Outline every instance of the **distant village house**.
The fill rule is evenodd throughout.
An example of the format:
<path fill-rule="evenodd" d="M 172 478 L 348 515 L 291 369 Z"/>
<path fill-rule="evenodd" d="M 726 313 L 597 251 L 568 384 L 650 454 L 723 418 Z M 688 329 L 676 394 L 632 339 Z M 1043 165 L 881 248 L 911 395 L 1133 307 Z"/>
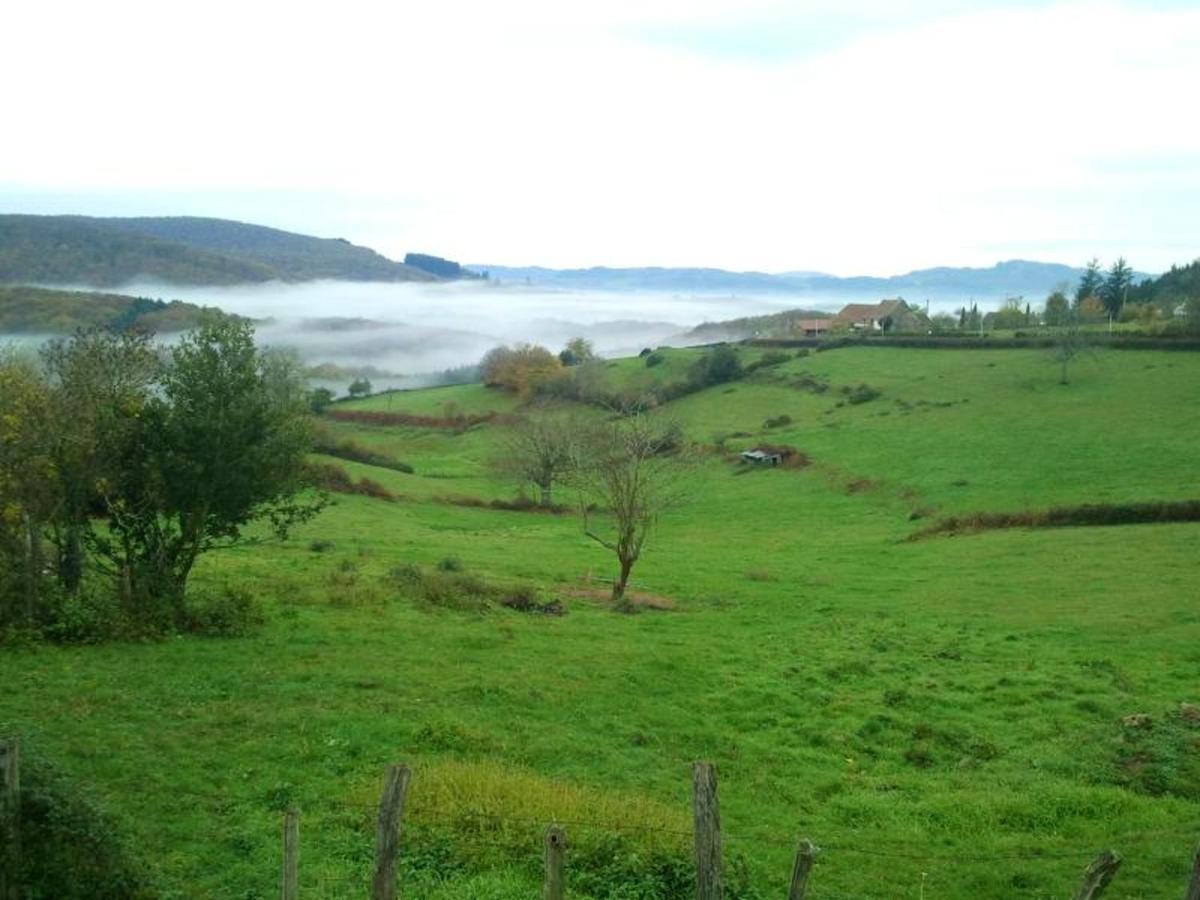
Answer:
<path fill-rule="evenodd" d="M 877 304 L 847 304 L 832 321 L 835 329 L 862 332 L 888 333 L 894 331 L 927 331 L 928 324 L 924 313 L 920 310 L 910 306 L 902 299 L 883 300 Z"/>

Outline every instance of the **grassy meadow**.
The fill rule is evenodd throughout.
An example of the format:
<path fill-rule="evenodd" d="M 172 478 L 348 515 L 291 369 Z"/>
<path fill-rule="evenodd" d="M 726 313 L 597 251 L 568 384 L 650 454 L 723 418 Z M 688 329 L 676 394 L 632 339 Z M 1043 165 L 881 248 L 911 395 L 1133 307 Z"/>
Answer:
<path fill-rule="evenodd" d="M 507 900 L 539 896 L 541 831 L 556 819 L 569 829 L 569 894 L 576 899 L 687 896 L 691 760 L 717 763 L 729 878 L 740 898 L 785 896 L 796 839 L 808 836 L 820 847 L 811 898 L 1044 898 L 1069 896 L 1092 857 L 1111 846 L 1126 859 L 1106 898 L 1182 897 L 1200 830 L 1200 523 L 996 531 L 912 541 L 907 537 L 939 515 L 1200 496 L 1200 354 L 1117 350 L 1078 358 L 1064 387 L 1046 351 L 867 348 L 811 353 L 660 408 L 709 450 L 690 478 L 688 503 L 664 516 L 632 578 L 645 611 L 617 615 L 604 602 L 616 560 L 584 536 L 576 516 L 455 506 L 446 497 L 511 498 L 519 487 L 491 474 L 503 419 L 462 430 L 328 422 L 331 431 L 411 464 L 414 474 L 337 461 L 399 495 L 398 503 L 347 494 L 290 540 L 213 553 L 200 562 L 196 586 L 247 585 L 264 604 L 267 620 L 253 636 L 70 647 L 5 648 L 0 654 L 0 723 L 58 766 L 111 813 L 167 898 L 263 898 L 278 894 L 280 813 L 291 803 L 301 810 L 301 886 L 305 897 L 363 896 L 370 876 L 375 809 L 384 765 L 405 760 L 416 768 L 405 822 L 403 896 Z M 526 586 L 566 607 L 562 617 L 519 612 L 496 605 L 438 605 L 413 596 L 414 571 Z M 338 408 L 439 415 L 519 412 L 518 399 L 477 384 L 373 396 Z M 700 351 L 668 351 L 661 366 L 616 360 L 603 377 L 630 386 L 679 377 Z M 762 443 L 792 445 L 812 460 L 805 468 L 746 469 L 735 454 Z M 865 383 L 879 395 L 856 404 L 848 391 Z"/>

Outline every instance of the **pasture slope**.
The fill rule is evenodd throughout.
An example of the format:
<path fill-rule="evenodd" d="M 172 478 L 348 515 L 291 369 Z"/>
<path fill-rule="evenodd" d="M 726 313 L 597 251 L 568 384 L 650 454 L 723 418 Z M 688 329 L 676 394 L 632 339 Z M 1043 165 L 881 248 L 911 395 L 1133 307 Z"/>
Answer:
<path fill-rule="evenodd" d="M 328 423 L 330 430 L 411 464 L 415 475 L 337 461 L 404 497 L 399 503 L 348 495 L 288 543 L 248 547 L 204 559 L 199 582 L 248 584 L 267 606 L 267 622 L 254 637 L 3 651 L 0 724 L 17 729 L 103 803 L 153 868 L 164 897 L 267 897 L 277 894 L 280 812 L 291 803 L 302 810 L 301 880 L 305 897 L 363 896 L 369 875 L 374 805 L 384 764 L 404 760 L 416 767 L 404 842 L 406 897 L 514 900 L 538 895 L 541 823 L 570 821 L 572 897 L 669 897 L 687 878 L 690 760 L 711 759 L 719 767 L 726 848 L 741 897 L 784 896 L 797 836 L 822 846 L 809 895 L 819 899 L 1066 897 L 1095 853 L 1112 846 L 1126 859 L 1106 898 L 1181 897 L 1200 830 L 1200 727 L 1191 705 L 1200 703 L 1199 523 L 995 531 L 910 542 L 905 538 L 934 517 L 1083 503 L 1186 499 L 1200 496 L 1200 354 L 1129 351 L 1079 359 L 1067 388 L 1044 352 L 868 349 L 819 352 L 677 400 L 663 409 L 710 449 L 692 481 L 689 504 L 666 515 L 633 575 L 637 588 L 674 608 L 619 616 L 598 600 L 614 562 L 582 535 L 575 517 L 447 505 L 443 497 L 511 498 L 515 489 L 488 474 L 502 419 L 463 430 Z M 565 616 L 537 616 L 500 607 L 413 601 L 411 582 L 445 559 L 443 576 L 535 585 L 543 598 L 563 601 Z M 341 406 L 418 414 L 520 412 L 514 398 L 471 385 L 380 396 Z M 807 468 L 744 470 L 735 452 L 762 442 L 797 446 L 813 460 Z M 679 375 L 698 351 L 671 351 L 660 367 L 623 359 L 604 371 L 614 385 Z M 854 404 L 843 390 L 864 383 L 880 395 Z"/>

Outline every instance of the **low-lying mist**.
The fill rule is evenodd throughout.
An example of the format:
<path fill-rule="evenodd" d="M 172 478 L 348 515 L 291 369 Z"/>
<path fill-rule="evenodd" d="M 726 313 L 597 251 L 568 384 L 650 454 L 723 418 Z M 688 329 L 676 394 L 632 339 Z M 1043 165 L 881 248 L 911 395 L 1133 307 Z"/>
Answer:
<path fill-rule="evenodd" d="M 537 342 L 557 351 L 571 338 L 581 336 L 591 341 L 601 356 L 631 355 L 648 346 L 698 343 L 686 333 L 701 323 L 768 314 L 798 308 L 835 312 L 849 301 L 878 301 L 880 297 L 830 294 L 724 296 L 626 292 L 565 291 L 491 282 L 462 282 L 431 284 L 323 281 L 296 284 L 278 283 L 216 287 L 185 287 L 138 281 L 118 289 L 121 293 L 207 305 L 259 320 L 258 335 L 263 345 L 295 349 L 308 364 L 332 363 L 344 367 L 371 367 L 409 377 L 373 379 L 376 388 L 412 386 L 428 382 L 423 376 L 475 363 L 493 346 L 523 341 Z M 933 312 L 961 304 L 961 298 L 940 298 L 930 305 Z"/>
<path fill-rule="evenodd" d="M 646 293 L 567 292 L 481 282 L 425 284 L 323 281 L 298 284 L 275 283 L 224 287 L 184 287 L 138 282 L 121 288 L 122 293 L 193 302 L 261 320 L 257 331 L 263 344 L 295 348 L 308 363 L 331 362 L 347 366 L 370 366 L 405 374 L 434 372 L 473 363 L 496 344 L 530 340 L 558 351 L 571 337 L 586 337 L 602 355 L 632 354 L 647 346 L 688 343 L 686 332 L 702 322 L 778 312 L 801 304 L 823 306 L 812 298 L 683 296 Z M 829 298 L 823 307 L 836 311 L 845 300 Z"/>

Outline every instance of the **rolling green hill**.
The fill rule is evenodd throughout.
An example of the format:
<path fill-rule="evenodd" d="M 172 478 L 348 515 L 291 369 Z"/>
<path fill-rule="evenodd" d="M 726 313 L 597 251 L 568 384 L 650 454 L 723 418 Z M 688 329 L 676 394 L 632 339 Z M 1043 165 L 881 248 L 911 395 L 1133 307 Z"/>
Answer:
<path fill-rule="evenodd" d="M 55 290 L 22 286 L 0 286 L 0 334 L 68 334 L 80 328 L 96 327 L 121 329 L 133 327 L 163 333 L 182 331 L 196 327 L 206 308 L 177 300 L 165 301 L 117 294 Z"/>
<path fill-rule="evenodd" d="M 518 490 L 492 467 L 512 415 L 531 414 L 518 397 L 476 385 L 379 395 L 334 408 L 428 417 L 429 426 L 323 422 L 331 433 L 412 465 L 413 473 L 322 458 L 391 491 L 393 501 L 349 494 L 286 542 L 257 544 L 202 558 L 196 588 L 244 587 L 265 604 L 267 623 L 251 637 L 6 650 L 0 654 L 0 724 L 55 761 L 112 815 L 167 897 L 265 897 L 278 892 L 280 818 L 289 805 L 301 810 L 301 890 L 313 897 L 362 896 L 368 883 L 381 772 L 399 760 L 414 766 L 402 846 L 402 895 L 434 900 L 520 900 L 539 895 L 544 826 L 564 822 L 569 836 L 568 881 L 573 899 L 690 897 L 690 761 L 705 758 L 718 764 L 730 898 L 785 897 L 797 838 L 809 837 L 821 848 L 808 896 L 819 898 L 978 900 L 1072 896 L 1095 854 L 1112 846 L 1125 860 L 1105 900 L 1183 896 L 1200 827 L 1200 613 L 1195 602 L 1200 523 L 1000 530 L 912 541 L 913 532 L 942 515 L 1197 496 L 1200 422 L 1194 412 L 1200 353 L 1126 350 L 1081 358 L 1064 387 L 1048 351 L 854 347 L 796 356 L 658 407 L 703 449 L 683 506 L 664 514 L 632 576 L 644 611 L 618 615 L 604 601 L 613 557 L 583 535 L 578 517 L 488 508 Z M 703 351 L 672 350 L 652 369 L 640 358 L 604 363 L 604 378 L 632 390 L 680 377 Z M 516 593 L 520 584 L 564 605 L 565 615 L 536 615 L 475 598 L 479 584 Z M 763 444 L 792 445 L 810 460 L 805 467 L 745 467 L 737 452 Z M 466 429 L 432 423 L 452 411 L 497 415 Z M 572 407 L 583 418 L 609 415 L 604 409 Z M 447 590 L 414 594 L 423 578 Z"/>
<path fill-rule="evenodd" d="M 338 239 L 323 239 L 229 220 L 189 217 L 141 218 L 94 218 L 75 216 L 0 215 L 0 283 L 79 284 L 111 288 L 138 279 L 193 285 L 220 285 L 273 280 L 298 281 L 329 279 L 376 281 L 435 281 L 434 275 L 388 259 L 369 249 Z"/>

